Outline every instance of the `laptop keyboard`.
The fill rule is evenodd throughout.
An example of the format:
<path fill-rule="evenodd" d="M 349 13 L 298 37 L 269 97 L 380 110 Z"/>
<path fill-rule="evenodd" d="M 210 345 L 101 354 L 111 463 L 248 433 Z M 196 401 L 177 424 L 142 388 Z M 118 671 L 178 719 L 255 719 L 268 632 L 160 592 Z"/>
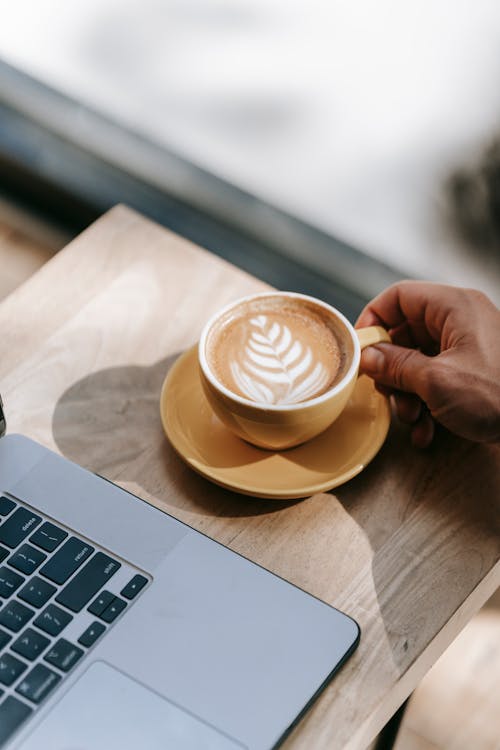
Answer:
<path fill-rule="evenodd" d="M 0 497 L 0 748 L 4 746 L 14 733 L 84 657 L 89 650 L 127 609 L 150 580 L 127 563 L 114 557 L 65 528 L 6 495 Z"/>

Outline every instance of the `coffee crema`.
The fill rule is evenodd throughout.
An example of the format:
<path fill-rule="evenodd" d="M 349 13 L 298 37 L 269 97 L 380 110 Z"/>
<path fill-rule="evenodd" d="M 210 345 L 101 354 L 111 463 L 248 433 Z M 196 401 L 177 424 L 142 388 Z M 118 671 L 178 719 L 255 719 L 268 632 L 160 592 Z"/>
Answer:
<path fill-rule="evenodd" d="M 342 334 L 339 321 L 325 309 L 308 301 L 283 295 L 257 298 L 231 309 L 216 322 L 207 337 L 206 355 L 211 370 L 219 382 L 235 394 L 260 404 L 273 405 L 300 403 L 322 395 L 342 379 L 346 370 L 347 351 L 352 345 L 347 331 Z"/>

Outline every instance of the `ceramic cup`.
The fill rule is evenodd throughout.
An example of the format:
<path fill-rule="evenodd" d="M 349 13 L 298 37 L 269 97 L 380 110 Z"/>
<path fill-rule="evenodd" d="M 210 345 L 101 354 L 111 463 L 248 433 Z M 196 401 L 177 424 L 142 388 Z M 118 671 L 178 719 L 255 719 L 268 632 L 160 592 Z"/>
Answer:
<path fill-rule="evenodd" d="M 358 375 L 361 350 L 370 345 L 391 340 L 386 330 L 377 326 L 355 330 L 345 316 L 333 307 L 322 301 L 309 296 L 290 292 L 266 292 L 241 298 L 223 308 L 208 320 L 202 331 L 198 348 L 199 369 L 203 390 L 214 412 L 227 428 L 244 440 L 256 446 L 270 450 L 282 450 L 302 444 L 321 433 L 337 419 L 346 405 L 355 386 Z M 237 316 L 240 310 L 255 302 L 258 306 L 264 298 L 272 298 L 272 304 L 280 306 L 282 300 L 284 305 L 297 304 L 311 305 L 332 323 L 344 342 L 348 342 L 347 351 L 348 360 L 343 368 L 341 379 L 320 395 L 296 403 L 276 404 L 261 403 L 239 395 L 228 388 L 216 377 L 207 357 L 207 342 L 214 327 Z"/>

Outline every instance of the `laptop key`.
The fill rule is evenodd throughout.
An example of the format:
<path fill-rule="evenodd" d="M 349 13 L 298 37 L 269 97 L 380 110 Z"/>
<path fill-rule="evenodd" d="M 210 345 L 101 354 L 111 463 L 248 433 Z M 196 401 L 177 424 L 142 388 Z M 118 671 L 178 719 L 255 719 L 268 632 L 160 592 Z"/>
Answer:
<path fill-rule="evenodd" d="M 144 576 L 138 574 L 133 577 L 125 587 L 121 590 L 120 595 L 127 599 L 132 600 L 144 587 L 148 581 Z"/>
<path fill-rule="evenodd" d="M 8 562 L 8 564 L 26 575 L 31 575 L 48 556 L 29 544 L 22 544 L 12 555 Z"/>
<path fill-rule="evenodd" d="M 25 581 L 24 577 L 4 566 L 0 568 L 0 596 L 6 599 L 10 597 Z"/>
<path fill-rule="evenodd" d="M 39 704 L 48 695 L 62 678 L 43 664 L 37 664 L 22 680 L 16 689 L 16 692 L 36 704 Z"/>
<path fill-rule="evenodd" d="M 38 632 L 31 628 L 27 628 L 17 639 L 12 645 L 12 650 L 27 659 L 31 661 L 35 660 L 50 644 L 50 640 Z"/>
<path fill-rule="evenodd" d="M 27 665 L 14 657 L 9 653 L 0 654 L 0 682 L 4 685 L 8 687 L 27 669 Z"/>
<path fill-rule="evenodd" d="M 10 551 L 3 547 L 0 547 L 0 563 L 3 562 L 10 553 Z"/>
<path fill-rule="evenodd" d="M 16 503 L 12 500 L 4 496 L 0 496 L 0 516 L 5 516 L 9 515 L 16 506 Z"/>
<path fill-rule="evenodd" d="M 13 637 L 1 629 L 0 631 L 0 651 L 7 645 L 12 638 Z"/>
<path fill-rule="evenodd" d="M 0 746 L 7 742 L 12 735 L 29 716 L 33 710 L 13 696 L 8 696 L 0 705 Z"/>
<path fill-rule="evenodd" d="M 22 604 L 16 600 L 12 600 L 6 604 L 0 612 L 0 624 L 6 627 L 10 630 L 17 633 L 23 628 L 35 613 L 35 612 Z"/>
<path fill-rule="evenodd" d="M 68 535 L 68 533 L 53 524 L 49 522 L 44 522 L 31 537 L 29 541 L 46 551 L 51 552 L 55 550 Z"/>
<path fill-rule="evenodd" d="M 51 597 L 56 591 L 56 587 L 37 576 L 34 576 L 18 593 L 19 598 L 37 608 L 41 608 Z"/>
<path fill-rule="evenodd" d="M 0 527 L 0 543 L 12 549 L 18 546 L 42 521 L 41 517 L 25 508 L 19 506 L 4 522 Z"/>
<path fill-rule="evenodd" d="M 56 636 L 60 634 L 73 618 L 73 616 L 53 604 L 49 604 L 43 612 L 34 620 L 33 624 L 50 635 Z"/>
<path fill-rule="evenodd" d="M 73 612 L 79 612 L 102 587 L 116 572 L 122 566 L 119 562 L 101 552 L 97 552 L 57 596 L 55 601 L 65 606 Z"/>
<path fill-rule="evenodd" d="M 84 653 L 82 649 L 74 645 L 62 637 L 55 643 L 45 656 L 44 660 L 51 665 L 55 666 L 63 672 L 67 672 L 74 666 Z"/>
<path fill-rule="evenodd" d="M 78 642 L 82 645 L 88 648 L 92 646 L 99 637 L 105 632 L 106 628 L 101 622 L 95 621 L 84 631 L 84 633 L 78 638 Z"/>
<path fill-rule="evenodd" d="M 113 601 L 104 611 L 100 616 L 102 620 L 108 623 L 113 622 L 120 613 L 124 610 L 128 603 L 116 597 Z"/>
<path fill-rule="evenodd" d="M 104 610 L 108 607 L 115 598 L 115 595 L 108 591 L 104 589 L 99 595 L 92 603 L 88 608 L 89 613 L 100 616 Z"/>
<path fill-rule="evenodd" d="M 40 570 L 40 573 L 57 584 L 62 584 L 74 573 L 93 552 L 94 548 L 90 545 L 75 537 L 70 537 L 56 553 L 51 557 Z"/>

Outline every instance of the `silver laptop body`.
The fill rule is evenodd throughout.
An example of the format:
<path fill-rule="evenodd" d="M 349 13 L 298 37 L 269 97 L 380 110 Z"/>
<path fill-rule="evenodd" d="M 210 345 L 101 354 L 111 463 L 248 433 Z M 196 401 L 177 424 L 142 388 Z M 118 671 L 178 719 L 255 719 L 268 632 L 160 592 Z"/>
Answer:
<path fill-rule="evenodd" d="M 0 569 L 0 595 L 5 585 L 0 616 L 0 641 L 10 638 L 0 651 L 0 748 L 7 750 L 233 750 L 266 750 L 276 747 L 359 642 L 359 627 L 349 617 L 125 491 L 20 435 L 7 435 L 0 440 L 0 512 L 0 544 L 4 557 Z M 7 599 L 9 580 L 18 587 Z"/>

